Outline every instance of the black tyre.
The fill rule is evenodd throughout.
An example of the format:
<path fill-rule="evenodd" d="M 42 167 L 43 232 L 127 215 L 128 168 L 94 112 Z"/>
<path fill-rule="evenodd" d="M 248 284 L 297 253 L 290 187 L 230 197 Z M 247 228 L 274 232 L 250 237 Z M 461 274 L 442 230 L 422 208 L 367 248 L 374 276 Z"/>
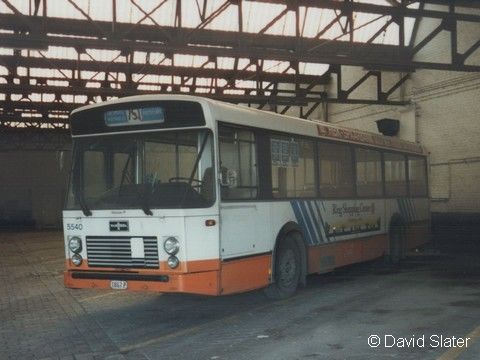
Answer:
<path fill-rule="evenodd" d="M 276 250 L 274 262 L 274 281 L 270 286 L 265 289 L 266 296 L 272 299 L 284 299 L 294 295 L 299 285 L 301 273 L 301 258 L 299 250 L 293 234 L 287 234 L 285 238 L 280 241 Z"/>

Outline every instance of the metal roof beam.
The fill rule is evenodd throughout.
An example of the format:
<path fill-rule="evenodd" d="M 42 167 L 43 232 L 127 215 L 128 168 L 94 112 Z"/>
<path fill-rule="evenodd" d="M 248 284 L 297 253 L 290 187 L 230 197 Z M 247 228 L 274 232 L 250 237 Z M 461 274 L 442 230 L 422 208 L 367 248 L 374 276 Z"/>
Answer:
<path fill-rule="evenodd" d="M 447 19 L 452 15 L 447 11 L 445 12 L 436 10 L 418 9 L 411 8 L 400 6 L 393 6 L 379 5 L 370 3 L 352 2 L 347 2 L 335 0 L 297 0 L 296 3 L 298 6 L 336 10 L 347 12 L 349 11 L 366 13 L 388 15 L 394 17 L 408 17 L 415 18 L 424 17 L 442 19 Z M 480 15 L 460 13 L 452 14 L 457 20 L 461 21 L 480 22 Z M 244 0 L 249 1 L 277 4 L 287 4 L 291 2 L 288 0 Z M 450 5 L 446 0 L 442 5 Z M 435 1 L 431 3 L 440 4 L 441 2 L 439 1 Z M 469 3 L 464 0 L 464 4 Z"/>
<path fill-rule="evenodd" d="M 433 61 L 427 62 L 412 62 L 413 54 L 412 48 L 393 45 L 373 44 L 345 41 L 264 34 L 242 33 L 227 31 L 199 29 L 192 33 L 192 29 L 186 28 L 161 27 L 162 31 L 156 26 L 140 24 L 123 38 L 97 38 L 98 32 L 88 26 L 88 20 L 50 18 L 45 27 L 49 35 L 25 34 L 0 34 L 0 40 L 3 44 L 28 47 L 34 45 L 40 48 L 45 48 L 51 45 L 80 48 L 122 50 L 126 52 L 136 51 L 161 52 L 168 54 L 183 54 L 209 56 L 243 57 L 253 59 L 266 59 L 293 62 L 297 61 L 370 67 L 375 66 L 388 66 L 392 71 L 397 67 L 400 71 L 407 66 L 419 68 L 451 70 L 456 71 L 480 71 L 480 65 L 455 62 L 446 64 Z M 0 14 L 0 29 L 18 31 L 23 25 L 19 25 L 18 16 L 10 14 Z M 116 23 L 118 34 L 132 28 L 130 24 Z M 97 22 L 101 28 L 110 29 L 111 22 Z M 36 21 L 33 16 L 30 21 Z M 184 42 L 187 37 L 189 42 Z M 42 19 L 36 19 L 39 23 Z M 450 19 L 444 23 L 453 21 Z"/>
<path fill-rule="evenodd" d="M 293 83 L 297 81 L 305 83 L 328 84 L 331 76 L 327 73 L 320 76 L 315 75 L 293 74 L 285 73 L 263 72 L 258 75 L 256 71 L 242 70 L 232 70 L 182 66 L 161 65 L 137 63 L 95 61 L 60 59 L 54 59 L 39 57 L 27 57 L 12 55 L 0 55 L 0 64 L 10 68 L 17 66 L 50 69 L 75 70 L 101 72 L 116 72 L 155 75 L 178 76 L 216 78 L 222 78 L 228 80 L 234 76 L 236 80 L 250 80 L 255 81 L 259 79 L 263 81 Z M 85 81 L 89 79 L 81 79 Z"/>

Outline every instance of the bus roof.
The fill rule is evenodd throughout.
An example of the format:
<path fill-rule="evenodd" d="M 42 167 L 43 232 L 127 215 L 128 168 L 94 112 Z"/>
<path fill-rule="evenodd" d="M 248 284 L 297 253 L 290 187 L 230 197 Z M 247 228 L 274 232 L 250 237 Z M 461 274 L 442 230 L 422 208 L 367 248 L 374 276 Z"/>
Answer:
<path fill-rule="evenodd" d="M 425 150 L 419 144 L 393 137 L 386 136 L 366 131 L 358 130 L 320 121 L 313 121 L 252 108 L 219 101 L 200 96 L 165 94 L 156 95 L 140 95 L 121 98 L 105 102 L 88 105 L 75 109 L 72 113 L 99 107 L 123 103 L 142 101 L 168 100 L 179 101 L 192 101 L 200 103 L 204 109 L 208 109 L 213 120 L 245 126 L 255 127 L 292 134 L 329 139 L 345 142 L 361 144 L 418 154 L 425 154 Z"/>

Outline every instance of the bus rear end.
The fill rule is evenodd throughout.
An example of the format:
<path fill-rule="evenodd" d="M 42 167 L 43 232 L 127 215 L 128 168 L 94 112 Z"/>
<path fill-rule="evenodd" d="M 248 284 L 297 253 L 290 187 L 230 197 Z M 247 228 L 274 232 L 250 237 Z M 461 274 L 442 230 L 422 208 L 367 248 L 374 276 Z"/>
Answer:
<path fill-rule="evenodd" d="M 66 286 L 72 288 L 90 288 L 144 290 L 164 292 L 181 292 L 214 295 L 220 294 L 219 219 L 214 151 L 214 135 L 208 115 L 208 106 L 197 101 L 180 98 L 168 99 L 149 96 L 129 98 L 104 104 L 84 107 L 71 114 L 71 128 L 73 139 L 72 171 L 65 209 L 63 213 L 66 265 L 64 280 Z"/>

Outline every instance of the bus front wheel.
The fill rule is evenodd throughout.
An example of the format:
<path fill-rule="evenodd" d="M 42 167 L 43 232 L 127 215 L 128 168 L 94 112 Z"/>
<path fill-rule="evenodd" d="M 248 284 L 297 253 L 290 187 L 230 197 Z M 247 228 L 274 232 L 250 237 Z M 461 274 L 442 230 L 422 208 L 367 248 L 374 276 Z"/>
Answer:
<path fill-rule="evenodd" d="M 275 299 L 284 299 L 294 295 L 299 285 L 301 274 L 301 255 L 296 242 L 292 234 L 287 234 L 280 242 L 277 247 L 275 254 L 274 265 L 274 281 L 265 289 L 265 293 L 268 298 Z"/>

